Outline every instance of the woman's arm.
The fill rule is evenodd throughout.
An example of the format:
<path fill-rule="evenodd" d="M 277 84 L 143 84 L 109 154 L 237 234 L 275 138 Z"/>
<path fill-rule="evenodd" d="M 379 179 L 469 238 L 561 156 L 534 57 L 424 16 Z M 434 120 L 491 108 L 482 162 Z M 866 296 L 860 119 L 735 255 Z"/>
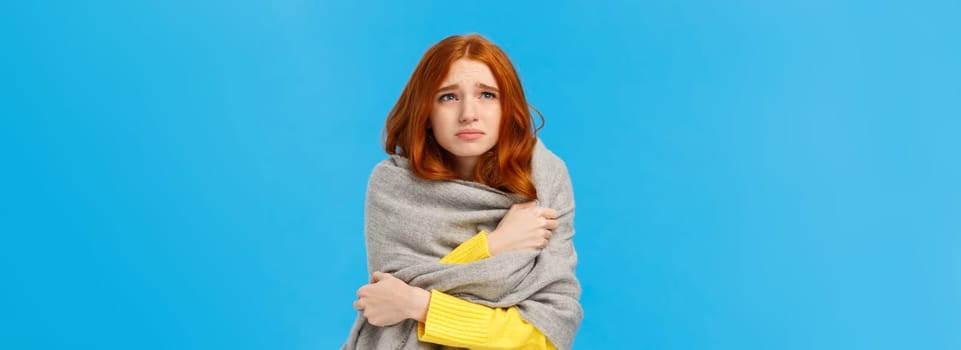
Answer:
<path fill-rule="evenodd" d="M 494 308 L 470 302 L 432 289 L 425 320 L 418 323 L 418 337 L 420 341 L 454 347 L 477 349 L 556 349 L 543 333 L 522 318 L 516 307 L 502 308 Z"/>
<path fill-rule="evenodd" d="M 522 318 L 516 307 L 494 308 L 474 303 L 434 290 L 428 292 L 420 288 L 412 287 L 388 274 L 376 272 L 372 277 L 372 284 L 364 287 L 358 292 L 359 299 L 355 304 L 355 308 L 364 309 L 369 322 L 375 325 L 384 325 L 396 323 L 408 318 L 418 320 L 418 340 L 448 346 L 476 349 L 556 349 L 543 333 Z M 532 202 L 514 206 L 500 223 L 494 235 L 483 231 L 463 243 L 441 259 L 441 263 L 464 264 L 490 257 L 494 251 L 501 252 L 524 249 L 537 249 L 543 247 L 557 223 L 552 219 L 557 213 L 550 209 L 536 207 Z M 498 239 L 501 244 L 496 250 L 489 246 L 491 238 Z"/>
<path fill-rule="evenodd" d="M 423 289 L 411 286 L 387 273 L 375 272 L 371 279 L 372 283 L 361 288 L 358 292 L 359 299 L 354 303 L 355 308 L 363 311 L 369 322 L 376 326 L 385 326 L 395 324 L 406 319 L 418 320 L 418 340 L 448 346 L 474 349 L 556 349 L 543 333 L 522 318 L 515 307 L 503 308 L 494 308 L 474 303 L 434 290 L 429 292 Z"/>
<path fill-rule="evenodd" d="M 482 231 L 470 239 L 462 243 L 439 261 L 443 263 L 463 264 L 472 262 L 508 251 L 528 249 L 534 250 L 544 248 L 552 235 L 551 230 L 557 228 L 557 212 L 549 208 L 539 207 L 533 202 L 514 205 L 500 222 L 494 232 Z"/>
<path fill-rule="evenodd" d="M 493 308 L 467 301 L 432 289 L 429 304 L 424 320 L 418 319 L 418 337 L 420 341 L 455 347 L 464 347 L 472 349 L 555 349 L 543 333 L 522 318 L 516 307 L 502 308 Z M 440 261 L 447 263 L 468 263 L 492 256 L 488 243 L 490 233 L 482 231 L 472 238 L 464 242 Z"/>

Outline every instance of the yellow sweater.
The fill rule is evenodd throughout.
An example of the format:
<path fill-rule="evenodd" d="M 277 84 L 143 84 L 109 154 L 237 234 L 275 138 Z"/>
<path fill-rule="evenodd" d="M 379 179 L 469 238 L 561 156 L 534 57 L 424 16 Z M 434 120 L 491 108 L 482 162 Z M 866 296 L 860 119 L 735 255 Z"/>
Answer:
<path fill-rule="evenodd" d="M 490 349 L 545 349 L 556 350 L 555 346 L 534 326 L 522 319 L 516 307 L 502 308 L 494 308 L 470 302 L 435 290 L 431 290 L 431 297 L 425 322 L 418 325 L 418 337 L 420 341 L 449 346 L 479 350 Z M 441 263 L 464 264 L 490 257 L 487 240 L 487 232 L 483 231 L 461 244 L 442 259 Z"/>

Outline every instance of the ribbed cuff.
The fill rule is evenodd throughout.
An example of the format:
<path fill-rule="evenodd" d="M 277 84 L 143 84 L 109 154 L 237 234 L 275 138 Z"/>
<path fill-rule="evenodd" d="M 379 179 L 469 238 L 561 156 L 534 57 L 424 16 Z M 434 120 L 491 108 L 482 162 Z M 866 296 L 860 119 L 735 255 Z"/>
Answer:
<path fill-rule="evenodd" d="M 487 232 L 485 231 L 481 231 L 470 239 L 462 243 L 452 251 L 439 261 L 442 263 L 455 264 L 464 264 L 487 258 L 491 256 L 488 249 Z"/>
<path fill-rule="evenodd" d="M 430 302 L 425 322 L 419 325 L 418 336 L 421 341 L 439 344 L 461 343 L 478 344 L 487 342 L 490 330 L 490 321 L 494 311 L 492 308 L 460 299 L 432 289 Z"/>

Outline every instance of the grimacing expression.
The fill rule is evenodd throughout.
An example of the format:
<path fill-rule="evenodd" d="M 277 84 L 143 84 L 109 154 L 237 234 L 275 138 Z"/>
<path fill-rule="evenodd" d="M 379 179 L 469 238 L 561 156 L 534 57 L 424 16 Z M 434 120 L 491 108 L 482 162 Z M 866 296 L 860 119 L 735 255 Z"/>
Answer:
<path fill-rule="evenodd" d="M 461 58 L 453 63 L 434 96 L 429 122 L 433 135 L 442 148 L 453 155 L 458 166 L 473 166 L 480 155 L 490 150 L 496 145 L 501 119 L 501 110 L 500 93 L 493 73 L 485 63 L 467 58 Z"/>

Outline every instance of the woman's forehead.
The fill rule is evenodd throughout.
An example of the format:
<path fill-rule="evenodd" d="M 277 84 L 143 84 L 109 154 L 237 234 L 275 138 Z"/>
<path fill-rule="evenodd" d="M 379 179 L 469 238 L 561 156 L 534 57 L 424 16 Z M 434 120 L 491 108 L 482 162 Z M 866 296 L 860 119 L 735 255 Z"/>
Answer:
<path fill-rule="evenodd" d="M 452 64 L 447 74 L 443 80 L 441 86 L 459 85 L 461 87 L 474 86 L 479 83 L 491 86 L 497 87 L 496 80 L 490 67 L 486 64 L 480 61 L 468 59 L 459 59 Z"/>

